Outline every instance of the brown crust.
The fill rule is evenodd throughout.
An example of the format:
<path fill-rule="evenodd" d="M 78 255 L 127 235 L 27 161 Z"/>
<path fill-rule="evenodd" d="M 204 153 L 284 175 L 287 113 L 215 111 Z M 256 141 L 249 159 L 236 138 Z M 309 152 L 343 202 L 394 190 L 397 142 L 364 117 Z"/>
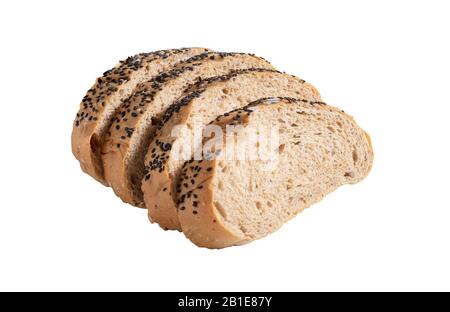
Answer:
<path fill-rule="evenodd" d="M 245 237 L 231 230 L 224 224 L 221 216 L 213 202 L 214 196 L 213 197 L 214 189 L 212 183 L 216 168 L 216 159 L 209 160 L 191 160 L 184 163 L 179 183 L 176 190 L 178 219 L 181 225 L 183 233 L 195 244 L 200 247 L 215 248 L 223 248 L 223 246 L 230 246 L 245 243 Z M 212 123 L 219 126 L 224 127 L 228 124 L 234 123 L 243 124 L 248 124 L 250 111 L 248 109 L 242 108 L 230 112 L 220 116 Z"/>
<path fill-rule="evenodd" d="M 156 135 L 149 147 L 148 153 L 146 157 L 146 172 L 142 184 L 142 188 L 145 204 L 148 210 L 149 221 L 158 223 L 164 229 L 169 230 L 180 230 L 181 228 L 175 209 L 172 198 L 176 195 L 172 185 L 170 176 L 166 164 L 169 157 L 171 146 L 168 142 L 171 138 L 165 138 L 164 142 L 160 141 L 161 137 Z M 182 108 L 183 114 L 177 114 L 177 123 L 183 123 L 189 114 L 191 106 L 186 106 Z"/>
<path fill-rule="evenodd" d="M 103 174 L 103 168 L 100 157 L 102 138 L 98 135 L 97 131 L 101 117 L 109 100 L 119 92 L 133 79 L 133 75 L 148 64 L 156 60 L 169 58 L 169 56 L 185 52 L 190 50 L 190 48 L 183 48 L 181 49 L 164 50 L 148 53 L 143 53 L 128 58 L 104 73 L 102 77 L 97 78 L 95 83 L 88 91 L 81 103 L 73 125 L 72 140 L 72 151 L 75 157 L 79 160 L 82 170 L 90 175 L 100 182 L 106 184 Z"/>
<path fill-rule="evenodd" d="M 200 247 L 215 248 L 222 248 L 228 246 L 239 245 L 245 243 L 245 238 L 238 233 L 231 231 L 224 223 L 213 202 L 214 194 L 212 179 L 213 172 L 212 170 L 211 177 L 200 184 L 193 190 L 190 197 L 186 199 L 183 204 L 185 208 L 178 213 L 178 217 L 182 226 L 182 230 L 186 237 L 190 239 L 195 244 Z M 215 168 L 215 161 L 211 161 L 204 164 Z M 202 213 L 194 213 L 194 211 L 202 211 Z M 199 198 L 194 198 L 195 194 Z M 193 203 L 197 203 L 195 207 Z"/>
<path fill-rule="evenodd" d="M 214 189 L 212 181 L 215 173 L 217 163 L 215 159 L 209 160 L 193 160 L 185 162 L 177 189 L 177 204 L 178 218 L 184 234 L 188 238 L 195 244 L 200 247 L 213 248 L 222 248 L 228 246 L 238 245 L 245 242 L 245 237 L 239 233 L 234 232 L 226 226 L 214 203 Z M 248 124 L 249 120 L 249 115 L 252 111 L 245 108 L 234 110 L 218 117 L 212 123 L 222 127 L 231 123 Z"/>

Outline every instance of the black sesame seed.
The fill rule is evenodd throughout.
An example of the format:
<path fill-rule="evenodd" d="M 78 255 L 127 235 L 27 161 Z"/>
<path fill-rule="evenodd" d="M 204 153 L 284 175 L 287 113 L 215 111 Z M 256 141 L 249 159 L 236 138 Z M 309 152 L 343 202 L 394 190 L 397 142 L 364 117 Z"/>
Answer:
<path fill-rule="evenodd" d="M 161 150 L 164 151 L 169 151 L 171 148 L 171 144 L 169 143 L 164 143 L 160 145 Z"/>

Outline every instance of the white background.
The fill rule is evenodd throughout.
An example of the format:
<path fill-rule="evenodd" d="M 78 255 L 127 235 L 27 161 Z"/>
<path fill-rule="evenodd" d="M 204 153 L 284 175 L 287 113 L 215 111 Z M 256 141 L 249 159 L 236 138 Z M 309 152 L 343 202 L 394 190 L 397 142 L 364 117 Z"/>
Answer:
<path fill-rule="evenodd" d="M 231 1 L 0 1 L 0 82 L 1 88 L 0 121 L 1 138 L 0 169 L 0 290 L 87 291 L 113 290 L 194 291 L 206 290 L 351 291 L 450 290 L 450 238 L 449 171 L 450 8 L 447 1 Z M 177 232 L 165 232 L 148 223 L 145 211 L 123 204 L 112 192 L 82 173 L 70 149 L 71 127 L 80 101 L 97 76 L 123 58 L 140 52 L 185 46 L 201 46 L 223 51 L 253 52 L 268 59 L 280 69 L 303 78 L 317 86 L 326 102 L 344 108 L 372 136 L 375 154 L 374 168 L 369 177 L 358 185 L 342 187 L 268 237 L 245 246 L 216 251 L 197 248 Z"/>

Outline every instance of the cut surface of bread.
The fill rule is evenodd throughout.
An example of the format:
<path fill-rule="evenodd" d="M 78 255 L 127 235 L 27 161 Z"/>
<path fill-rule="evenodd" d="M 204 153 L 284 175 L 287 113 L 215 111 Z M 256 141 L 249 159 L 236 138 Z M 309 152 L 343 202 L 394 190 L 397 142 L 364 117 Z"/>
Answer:
<path fill-rule="evenodd" d="M 88 91 L 82 101 L 74 122 L 71 141 L 73 154 L 79 160 L 82 170 L 103 184 L 107 184 L 104 179 L 103 168 L 101 158 L 101 144 L 104 134 L 109 128 L 114 112 L 124 99 L 128 97 L 137 84 L 171 68 L 174 64 L 208 50 L 204 48 L 183 48 L 181 49 L 164 50 L 148 53 L 143 53 L 130 57 L 125 60 L 120 62 L 113 68 L 105 72 L 102 77 L 97 78 L 96 82 Z"/>
<path fill-rule="evenodd" d="M 202 137 L 202 132 L 205 126 L 219 115 L 231 110 L 244 106 L 250 102 L 262 97 L 275 96 L 301 97 L 311 101 L 320 101 L 320 95 L 314 87 L 299 78 L 272 70 L 256 69 L 234 71 L 228 75 L 211 78 L 200 82 L 190 87 L 194 91 L 171 106 L 163 116 L 155 138 L 151 141 L 145 161 L 146 171 L 142 185 L 142 190 L 150 221 L 158 223 L 163 229 L 181 229 L 176 210 L 176 187 L 181 168 L 185 160 L 191 159 L 195 150 L 201 145 Z"/>
<path fill-rule="evenodd" d="M 184 234 L 196 245 L 209 248 L 220 248 L 244 244 L 263 237 L 275 231 L 301 211 L 320 200 L 341 185 L 357 183 L 368 175 L 373 161 L 373 154 L 369 137 L 355 122 L 352 117 L 335 108 L 324 104 L 288 98 L 271 98 L 259 100 L 243 108 L 217 118 L 214 124 L 224 128 L 232 123 L 242 125 L 241 131 L 245 132 L 236 144 L 241 148 L 255 145 L 247 129 L 254 129 L 263 132 L 260 125 L 272 125 L 278 130 L 279 139 L 273 147 L 275 152 L 269 160 L 263 158 L 253 159 L 235 153 L 233 157 L 225 157 L 232 142 L 224 138 L 222 148 L 217 155 L 198 161 L 192 160 L 185 163 L 182 170 L 183 174 L 178 193 L 178 215 Z M 258 142 L 262 143 L 269 138 L 262 136 Z M 267 167 L 268 162 L 273 164 Z"/>
<path fill-rule="evenodd" d="M 145 207 L 141 187 L 141 183 L 144 172 L 144 157 L 161 115 L 170 105 L 182 95 L 187 86 L 201 79 L 228 73 L 232 70 L 251 68 L 255 67 L 273 69 L 272 65 L 265 60 L 250 54 L 237 53 L 205 52 L 179 63 L 171 70 L 163 73 L 146 82 L 139 84 L 132 95 L 124 101 L 116 111 L 102 147 L 102 156 L 105 179 L 115 192 L 123 201 L 139 207 Z"/>

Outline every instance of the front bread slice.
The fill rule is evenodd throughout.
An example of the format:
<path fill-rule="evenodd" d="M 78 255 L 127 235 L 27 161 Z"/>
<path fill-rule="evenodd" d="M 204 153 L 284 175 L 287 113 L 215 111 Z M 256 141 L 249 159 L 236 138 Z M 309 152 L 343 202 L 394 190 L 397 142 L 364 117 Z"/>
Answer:
<path fill-rule="evenodd" d="M 260 69 L 250 69 L 232 72 L 228 75 L 215 77 L 197 83 L 189 88 L 194 91 L 170 106 L 162 118 L 161 124 L 149 147 L 145 163 L 146 174 L 142 183 L 142 189 L 150 220 L 159 224 L 162 228 L 181 230 L 177 215 L 175 187 L 178 183 L 178 176 L 184 161 L 191 158 L 193 153 L 200 144 L 203 127 L 219 115 L 236 108 L 242 107 L 248 103 L 261 97 L 272 96 L 300 96 L 312 101 L 320 101 L 320 95 L 314 87 L 299 78 L 272 70 Z"/>
<path fill-rule="evenodd" d="M 121 103 L 121 101 L 129 96 L 137 84 L 171 68 L 174 64 L 198 54 L 207 51 L 207 49 L 201 48 L 183 48 L 181 49 L 165 50 L 148 53 L 139 54 L 122 61 L 113 68 L 105 72 L 102 77 L 97 78 L 95 84 L 90 88 L 80 104 L 80 108 L 74 121 L 71 142 L 73 155 L 79 160 L 82 170 L 100 182 L 106 185 L 103 174 L 103 167 L 101 157 L 101 144 L 104 134 L 108 129 L 115 111 Z"/>
<path fill-rule="evenodd" d="M 144 207 L 143 196 L 141 190 L 141 183 L 144 171 L 144 158 L 150 141 L 154 134 L 159 119 L 164 111 L 177 99 L 181 96 L 188 85 L 200 79 L 229 73 L 230 70 L 257 67 L 273 69 L 272 65 L 264 59 L 249 54 L 239 53 L 206 52 L 195 56 L 176 65 L 173 69 L 163 73 L 146 82 L 138 85 L 133 94 L 120 105 L 112 119 L 112 123 L 106 136 L 102 148 L 102 156 L 106 181 L 123 201 L 139 207 Z"/>
<path fill-rule="evenodd" d="M 369 137 L 355 122 L 352 118 L 341 111 L 326 104 L 288 98 L 270 98 L 257 101 L 241 109 L 233 111 L 218 118 L 213 124 L 223 129 L 223 136 L 214 138 L 222 142 L 214 153 L 206 153 L 203 160 L 192 160 L 185 163 L 182 170 L 182 177 L 178 190 L 178 215 L 184 235 L 197 245 L 209 248 L 220 248 L 244 244 L 263 237 L 275 231 L 301 211 L 318 201 L 341 185 L 357 183 L 368 175 L 373 161 L 373 154 Z M 249 157 L 241 152 L 255 146 L 255 138 L 251 133 L 266 133 L 256 138 L 256 145 L 266 147 L 265 151 L 257 150 L 258 157 Z M 230 139 L 230 132 L 225 131 L 230 125 L 241 126 L 235 135 L 242 139 L 235 141 Z M 278 142 L 270 134 L 274 128 L 278 134 Z"/>

